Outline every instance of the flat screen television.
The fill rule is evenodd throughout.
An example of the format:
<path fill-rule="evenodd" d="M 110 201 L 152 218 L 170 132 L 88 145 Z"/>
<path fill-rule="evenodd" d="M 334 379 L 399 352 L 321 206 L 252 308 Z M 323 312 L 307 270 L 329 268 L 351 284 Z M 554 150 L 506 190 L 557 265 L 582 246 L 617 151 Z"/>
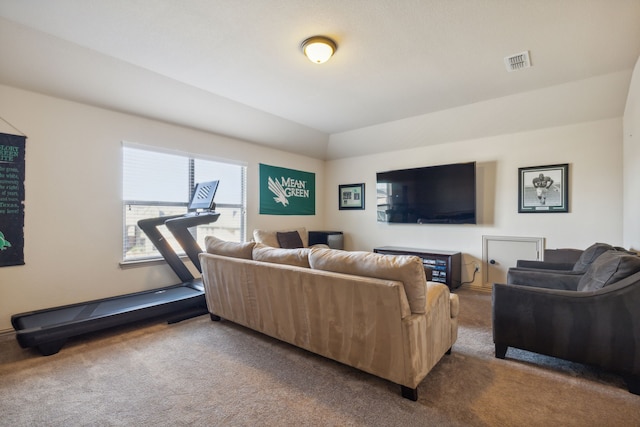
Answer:
<path fill-rule="evenodd" d="M 476 224 L 476 162 L 463 163 L 433 166 L 399 170 L 394 170 L 377 173 L 377 218 L 379 222 L 394 223 L 435 224 Z"/>

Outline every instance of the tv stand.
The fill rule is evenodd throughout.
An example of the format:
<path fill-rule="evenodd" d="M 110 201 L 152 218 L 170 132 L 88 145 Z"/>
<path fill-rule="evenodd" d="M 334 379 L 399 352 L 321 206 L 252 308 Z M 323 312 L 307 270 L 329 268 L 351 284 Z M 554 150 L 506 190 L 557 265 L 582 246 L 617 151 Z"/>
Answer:
<path fill-rule="evenodd" d="M 374 247 L 374 253 L 400 255 L 413 255 L 421 258 L 425 269 L 429 269 L 433 272 L 431 281 L 438 282 L 445 284 L 452 290 L 461 286 L 461 252 L 435 250 L 392 246 Z"/>

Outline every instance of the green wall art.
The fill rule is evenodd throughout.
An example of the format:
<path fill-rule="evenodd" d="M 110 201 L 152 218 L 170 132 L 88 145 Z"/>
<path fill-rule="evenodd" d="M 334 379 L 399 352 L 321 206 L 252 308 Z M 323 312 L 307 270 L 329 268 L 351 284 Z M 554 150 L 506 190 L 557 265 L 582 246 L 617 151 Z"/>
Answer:
<path fill-rule="evenodd" d="M 260 191 L 260 204 L 259 213 L 270 215 L 315 215 L 315 174 L 313 173 L 279 167 L 262 164 L 259 167 Z"/>
<path fill-rule="evenodd" d="M 25 147 L 26 137 L 0 133 L 0 266 L 24 265 L 23 249 L 24 245 L 24 203 L 25 193 L 24 189 L 25 169 Z"/>

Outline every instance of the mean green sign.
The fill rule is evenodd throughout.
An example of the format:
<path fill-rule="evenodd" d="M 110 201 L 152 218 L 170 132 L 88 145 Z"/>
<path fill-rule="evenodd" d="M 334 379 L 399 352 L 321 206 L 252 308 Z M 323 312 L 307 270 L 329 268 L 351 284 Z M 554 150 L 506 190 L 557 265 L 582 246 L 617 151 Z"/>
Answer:
<path fill-rule="evenodd" d="M 260 206 L 259 213 L 270 215 L 315 215 L 315 174 L 313 173 L 261 164 L 259 165 L 260 187 Z"/>

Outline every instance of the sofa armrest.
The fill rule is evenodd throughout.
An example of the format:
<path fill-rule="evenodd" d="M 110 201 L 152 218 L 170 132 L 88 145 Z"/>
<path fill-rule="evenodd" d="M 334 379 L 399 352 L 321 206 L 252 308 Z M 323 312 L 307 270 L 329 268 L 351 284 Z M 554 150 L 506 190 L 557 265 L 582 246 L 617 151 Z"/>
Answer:
<path fill-rule="evenodd" d="M 450 306 L 449 299 L 449 290 L 447 286 L 443 284 L 436 282 L 427 282 L 426 299 L 426 313 L 437 308 L 439 304 L 443 304 L 441 300 L 446 300 L 447 302 L 446 306 Z M 450 307 L 447 309 L 450 310 Z"/>
<path fill-rule="evenodd" d="M 513 285 L 528 286 L 552 289 L 569 290 L 575 291 L 581 278 L 584 273 L 564 272 L 544 270 L 510 268 L 507 274 L 507 284 Z"/>
<path fill-rule="evenodd" d="M 452 293 L 449 294 L 450 303 L 451 318 L 457 318 L 459 314 L 459 307 L 460 307 L 458 295 Z"/>

